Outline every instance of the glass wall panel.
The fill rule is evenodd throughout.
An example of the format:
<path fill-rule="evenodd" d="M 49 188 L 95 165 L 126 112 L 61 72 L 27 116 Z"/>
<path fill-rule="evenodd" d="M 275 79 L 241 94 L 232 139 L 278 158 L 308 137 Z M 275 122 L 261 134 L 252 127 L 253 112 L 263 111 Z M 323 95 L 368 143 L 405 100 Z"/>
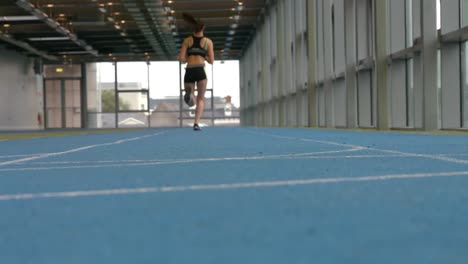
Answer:
<path fill-rule="evenodd" d="M 468 26 L 468 0 L 462 0 L 462 27 Z"/>
<path fill-rule="evenodd" d="M 45 90 L 46 120 L 47 118 L 46 128 L 62 128 L 63 114 L 62 86 L 62 82 L 59 80 L 45 80 Z"/>
<path fill-rule="evenodd" d="M 437 21 L 436 19 L 437 23 L 437 30 L 441 29 L 441 2 L 440 0 L 436 0 L 436 5 Z M 424 1 L 426 0 L 421 0 Z"/>
<path fill-rule="evenodd" d="M 132 111 L 147 111 L 149 110 L 148 105 L 148 93 L 147 91 L 135 92 L 123 92 L 119 91 L 118 93 L 119 101 L 119 112 Z"/>
<path fill-rule="evenodd" d="M 146 62 L 118 62 L 117 67 L 117 80 L 119 84 L 118 87 L 119 90 L 137 90 L 148 89 L 148 66 Z"/>
<path fill-rule="evenodd" d="M 405 10 L 405 14 L 406 34 L 406 47 L 412 47 L 413 45 L 413 1 L 411 0 L 406 0 Z"/>
<path fill-rule="evenodd" d="M 64 104 L 65 110 L 65 123 L 66 121 L 65 128 L 81 128 L 81 80 L 64 80 L 64 90 L 65 96 L 64 94 L 65 106 Z"/>
<path fill-rule="evenodd" d="M 94 65 L 88 65 L 88 88 L 87 92 L 88 100 L 88 128 L 116 128 L 116 111 L 115 76 L 115 63 L 98 63 Z M 95 78 L 94 85 L 92 80 L 93 76 Z"/>
<path fill-rule="evenodd" d="M 407 121 L 407 127 L 414 127 L 414 110 L 415 112 L 414 105 L 414 61 L 413 59 L 409 59 L 407 60 L 406 69 L 406 91 Z"/>
<path fill-rule="evenodd" d="M 438 125 L 439 129 L 442 125 L 442 121 L 441 119 L 442 113 L 441 115 L 442 105 L 442 99 L 441 101 L 442 95 L 442 77 L 441 56 L 441 52 L 439 48 L 437 51 L 437 86 L 438 94 L 437 98 L 438 104 Z"/>
<path fill-rule="evenodd" d="M 462 116 L 462 125 L 465 129 L 466 128 L 468 127 L 468 42 L 464 42 L 462 45 L 462 52 L 463 50 L 462 57 L 462 96 L 463 94 L 462 101 L 462 107 L 463 111 Z"/>
<path fill-rule="evenodd" d="M 150 77 L 150 106 L 149 106 L 151 114 L 150 122 L 152 127 L 178 127 L 180 124 L 180 110 L 181 100 L 180 96 L 182 92 L 181 86 L 183 90 L 183 85 L 181 81 L 180 70 L 182 73 L 182 79 L 185 72 L 185 67 L 175 60 L 171 62 L 151 62 L 149 67 Z"/>

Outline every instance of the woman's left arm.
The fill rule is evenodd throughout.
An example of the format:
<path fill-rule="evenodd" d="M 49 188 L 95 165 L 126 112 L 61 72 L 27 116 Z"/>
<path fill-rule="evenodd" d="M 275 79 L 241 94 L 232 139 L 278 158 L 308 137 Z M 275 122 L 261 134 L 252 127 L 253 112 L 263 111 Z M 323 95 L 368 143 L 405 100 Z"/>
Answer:
<path fill-rule="evenodd" d="M 205 58 L 208 63 L 213 64 L 214 60 L 214 55 L 213 42 L 210 40 L 208 40 L 207 47 L 208 53 L 206 57 Z"/>

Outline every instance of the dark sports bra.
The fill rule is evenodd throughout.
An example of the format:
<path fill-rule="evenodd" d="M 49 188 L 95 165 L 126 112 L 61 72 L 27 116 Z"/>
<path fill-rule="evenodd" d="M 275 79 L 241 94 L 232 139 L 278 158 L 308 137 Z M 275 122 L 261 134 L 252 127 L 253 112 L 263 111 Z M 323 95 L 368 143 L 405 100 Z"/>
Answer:
<path fill-rule="evenodd" d="M 198 37 L 192 36 L 193 40 L 193 45 L 187 48 L 187 56 L 191 56 L 196 55 L 204 57 L 208 56 L 207 55 L 207 41 L 206 39 L 202 48 L 201 43 L 201 41 L 206 38 L 204 37 Z"/>

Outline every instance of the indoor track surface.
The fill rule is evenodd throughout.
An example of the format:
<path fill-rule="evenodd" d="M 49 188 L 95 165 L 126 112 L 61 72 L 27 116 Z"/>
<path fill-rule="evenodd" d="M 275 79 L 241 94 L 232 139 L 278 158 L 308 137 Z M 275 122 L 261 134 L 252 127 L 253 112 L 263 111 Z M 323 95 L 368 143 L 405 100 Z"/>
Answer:
<path fill-rule="evenodd" d="M 222 128 L 206 128 L 200 133 L 187 128 L 177 128 L 35 138 L 0 141 L 0 263 L 11 264 L 42 263 L 79 264 L 101 263 L 222 264 L 277 264 L 316 263 L 377 264 L 468 264 L 468 135 L 437 135 L 391 132 L 368 132 L 304 129 Z"/>

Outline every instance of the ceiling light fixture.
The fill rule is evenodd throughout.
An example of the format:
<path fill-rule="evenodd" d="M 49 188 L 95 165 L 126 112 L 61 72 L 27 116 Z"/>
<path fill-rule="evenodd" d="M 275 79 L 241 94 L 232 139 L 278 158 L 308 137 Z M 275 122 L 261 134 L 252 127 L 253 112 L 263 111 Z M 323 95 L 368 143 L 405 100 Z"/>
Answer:
<path fill-rule="evenodd" d="M 39 20 L 39 18 L 35 16 L 0 16 L 0 21 L 34 21 Z"/>
<path fill-rule="evenodd" d="M 30 38 L 27 40 L 32 41 L 58 41 L 69 40 L 69 37 L 37 37 L 35 38 Z"/>

